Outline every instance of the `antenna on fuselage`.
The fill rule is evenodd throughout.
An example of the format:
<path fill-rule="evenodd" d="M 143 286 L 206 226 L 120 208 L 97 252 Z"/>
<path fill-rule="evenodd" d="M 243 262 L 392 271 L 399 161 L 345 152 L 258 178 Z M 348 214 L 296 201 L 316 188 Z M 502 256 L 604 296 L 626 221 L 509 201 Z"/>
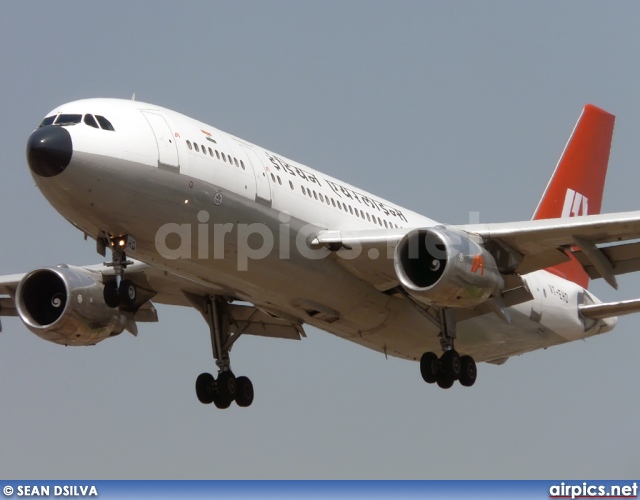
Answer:
<path fill-rule="evenodd" d="M 136 94 L 134 91 L 131 97 L 131 100 L 134 101 L 136 100 Z"/>

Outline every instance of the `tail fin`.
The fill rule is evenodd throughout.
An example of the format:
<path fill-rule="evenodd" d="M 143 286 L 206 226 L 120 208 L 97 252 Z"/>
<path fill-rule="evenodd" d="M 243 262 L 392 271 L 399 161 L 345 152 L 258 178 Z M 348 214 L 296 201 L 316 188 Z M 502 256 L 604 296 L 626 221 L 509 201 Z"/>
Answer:
<path fill-rule="evenodd" d="M 584 108 L 533 216 L 533 220 L 600 214 L 602 199 L 614 125 L 615 116 L 588 103 Z M 577 260 L 572 257 L 570 261 L 548 268 L 548 271 L 574 282 L 587 289 L 589 277 Z"/>

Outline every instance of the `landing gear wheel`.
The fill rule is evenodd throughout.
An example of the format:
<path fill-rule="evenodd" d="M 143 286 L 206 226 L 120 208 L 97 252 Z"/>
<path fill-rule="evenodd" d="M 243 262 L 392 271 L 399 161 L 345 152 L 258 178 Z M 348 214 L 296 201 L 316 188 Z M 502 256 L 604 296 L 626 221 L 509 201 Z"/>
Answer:
<path fill-rule="evenodd" d="M 116 281 L 112 281 L 105 283 L 103 292 L 104 300 L 107 306 L 111 308 L 117 308 L 120 302 L 119 293 Z"/>
<path fill-rule="evenodd" d="M 236 378 L 236 396 L 235 396 L 237 405 L 241 407 L 246 407 L 250 406 L 253 401 L 254 397 L 254 392 L 252 383 L 249 378 L 243 376 Z"/>
<path fill-rule="evenodd" d="M 229 408 L 233 400 L 233 399 L 227 396 L 221 396 L 220 394 L 216 394 L 213 399 L 213 402 L 215 406 L 219 409 L 224 409 Z"/>
<path fill-rule="evenodd" d="M 123 280 L 120 284 L 119 290 L 120 304 L 126 308 L 134 308 L 136 304 L 137 298 L 137 289 L 135 285 L 132 281 L 128 280 Z"/>
<path fill-rule="evenodd" d="M 448 375 L 444 373 L 441 372 L 437 377 L 437 384 L 440 388 L 444 389 L 448 389 L 452 387 L 454 383 L 454 379 Z"/>
<path fill-rule="evenodd" d="M 236 394 L 236 379 L 231 371 L 224 371 L 219 374 L 217 382 L 217 394 L 223 398 L 233 400 Z"/>
<path fill-rule="evenodd" d="M 459 381 L 460 381 L 460 384 L 466 387 L 470 387 L 474 385 L 477 377 L 477 368 L 475 362 L 471 356 L 465 355 L 460 358 L 461 369 Z"/>
<path fill-rule="evenodd" d="M 423 380 L 427 383 L 432 384 L 436 382 L 438 377 L 439 369 L 438 364 L 438 358 L 436 354 L 432 352 L 427 352 L 422 355 L 420 362 L 420 370 Z"/>
<path fill-rule="evenodd" d="M 199 401 L 204 404 L 210 404 L 214 401 L 215 391 L 214 386 L 215 380 L 213 376 L 209 373 L 203 373 L 197 377 L 195 387 L 197 396 Z"/>
<path fill-rule="evenodd" d="M 212 401 L 216 407 L 222 409 L 227 408 L 235 401 L 239 407 L 247 407 L 252 404 L 254 397 L 253 385 L 247 377 L 236 377 L 231 370 L 231 363 L 229 354 L 232 346 L 239 336 L 244 333 L 248 325 L 238 331 L 230 332 L 230 326 L 234 321 L 233 311 L 230 307 L 230 302 L 227 298 L 220 296 L 209 296 L 204 298 L 204 310 L 201 310 L 209 326 L 213 357 L 218 368 L 217 380 L 214 385 L 215 389 Z"/>
<path fill-rule="evenodd" d="M 441 370 L 446 376 L 454 381 L 459 379 L 461 370 L 461 365 L 459 353 L 452 349 L 445 352 L 440 358 Z"/>

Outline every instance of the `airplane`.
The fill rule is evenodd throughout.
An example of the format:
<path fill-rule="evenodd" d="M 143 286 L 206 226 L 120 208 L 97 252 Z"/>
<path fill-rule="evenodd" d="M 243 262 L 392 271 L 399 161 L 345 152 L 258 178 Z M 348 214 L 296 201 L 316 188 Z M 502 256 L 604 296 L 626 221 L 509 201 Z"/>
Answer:
<path fill-rule="evenodd" d="M 43 195 L 58 212 L 95 243 L 97 252 L 109 261 L 89 266 L 61 265 L 0 277 L 0 316 L 18 316 L 29 331 L 50 342 L 68 346 L 91 346 L 126 330 L 136 336 L 139 322 L 158 322 L 156 303 L 196 308 L 208 326 L 217 373 L 198 375 L 195 385 L 197 400 L 221 408 L 250 406 L 255 398 L 252 380 L 231 371 L 230 350 L 239 337 L 249 335 L 300 340 L 307 324 L 386 355 L 418 362 L 423 380 L 447 390 L 457 381 L 468 388 L 477 381 L 477 362 L 500 364 L 520 354 L 608 332 L 614 328 L 618 316 L 640 311 L 640 299 L 603 303 L 588 291 L 589 280 L 601 278 L 617 289 L 616 275 L 640 270 L 640 211 L 600 215 L 615 116 L 593 105 L 585 106 L 531 220 L 506 223 L 445 225 L 202 122 L 166 108 L 133 100 L 97 98 L 65 103 L 49 112 L 27 140 L 26 158 L 32 176 Z"/>

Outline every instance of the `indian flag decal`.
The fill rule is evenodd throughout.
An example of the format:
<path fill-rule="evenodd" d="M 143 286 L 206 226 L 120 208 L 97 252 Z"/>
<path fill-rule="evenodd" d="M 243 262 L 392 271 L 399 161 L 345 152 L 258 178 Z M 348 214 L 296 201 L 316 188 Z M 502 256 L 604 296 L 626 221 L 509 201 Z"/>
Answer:
<path fill-rule="evenodd" d="M 216 142 L 212 137 L 212 134 L 207 131 L 201 129 L 201 131 L 205 136 L 207 140 L 213 143 L 217 143 Z"/>

